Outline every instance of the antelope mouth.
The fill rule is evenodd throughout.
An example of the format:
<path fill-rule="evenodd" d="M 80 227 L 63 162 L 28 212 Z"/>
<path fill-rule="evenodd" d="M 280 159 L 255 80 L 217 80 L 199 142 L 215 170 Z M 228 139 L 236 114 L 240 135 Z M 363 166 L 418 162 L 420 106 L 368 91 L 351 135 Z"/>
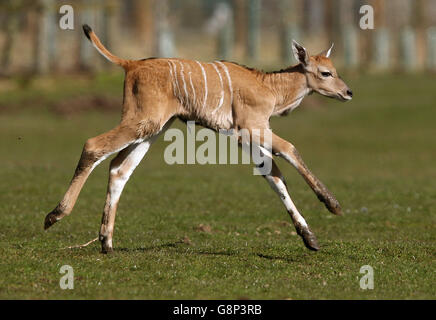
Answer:
<path fill-rule="evenodd" d="M 351 98 L 353 97 L 346 95 L 348 96 L 345 96 L 340 93 L 338 93 L 337 96 L 338 100 L 345 102 L 353 99 Z"/>

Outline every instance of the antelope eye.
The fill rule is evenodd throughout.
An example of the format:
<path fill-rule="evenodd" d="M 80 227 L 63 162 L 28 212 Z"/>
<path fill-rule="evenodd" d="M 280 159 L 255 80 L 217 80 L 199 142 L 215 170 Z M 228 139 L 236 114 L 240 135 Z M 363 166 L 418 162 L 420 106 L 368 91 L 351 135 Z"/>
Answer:
<path fill-rule="evenodd" d="M 329 72 L 321 72 L 321 75 L 324 77 L 329 77 L 333 75 Z"/>

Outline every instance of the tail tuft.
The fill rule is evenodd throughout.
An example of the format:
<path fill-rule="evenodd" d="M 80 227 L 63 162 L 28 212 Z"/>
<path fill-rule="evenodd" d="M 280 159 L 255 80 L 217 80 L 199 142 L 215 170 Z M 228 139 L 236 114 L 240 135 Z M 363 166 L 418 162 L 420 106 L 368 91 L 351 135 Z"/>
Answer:
<path fill-rule="evenodd" d="M 91 40 L 90 35 L 90 34 L 92 31 L 91 27 L 88 26 L 90 25 L 84 24 L 82 27 L 86 37 L 90 40 Z"/>

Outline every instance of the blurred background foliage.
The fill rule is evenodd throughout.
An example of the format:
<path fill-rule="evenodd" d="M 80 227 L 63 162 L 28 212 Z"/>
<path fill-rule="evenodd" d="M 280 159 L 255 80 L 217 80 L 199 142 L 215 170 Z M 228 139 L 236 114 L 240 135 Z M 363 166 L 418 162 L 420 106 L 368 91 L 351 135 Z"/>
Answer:
<path fill-rule="evenodd" d="M 335 42 L 334 57 L 335 64 L 343 69 L 365 71 L 436 71 L 436 0 L 430 0 L 208 0 L 104 0 L 77 0 L 73 1 L 55 0 L 1 0 L 0 5 L 0 74 L 4 76 L 54 73 L 90 72 L 112 67 L 88 43 L 81 30 L 82 23 L 88 23 L 101 38 L 107 47 L 121 57 L 136 59 L 153 56 L 168 57 L 179 57 L 202 60 L 227 59 L 270 69 L 292 63 L 290 42 L 293 37 L 315 54 L 329 46 L 331 42 Z M 359 28 L 360 6 L 370 4 L 374 9 L 374 30 L 363 30 Z M 62 15 L 58 10 L 66 3 L 74 8 L 74 30 L 62 30 L 58 24 Z"/>

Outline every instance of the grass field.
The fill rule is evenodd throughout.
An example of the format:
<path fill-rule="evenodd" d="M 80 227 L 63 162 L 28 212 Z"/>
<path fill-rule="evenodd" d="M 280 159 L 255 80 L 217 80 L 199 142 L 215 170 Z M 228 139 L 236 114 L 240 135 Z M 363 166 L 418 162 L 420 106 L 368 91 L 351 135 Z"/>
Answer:
<path fill-rule="evenodd" d="M 272 126 L 276 133 L 294 143 L 308 165 L 341 202 L 345 215 L 337 218 L 328 212 L 294 169 L 281 159 L 277 161 L 286 178 L 294 201 L 316 234 L 322 248 L 319 252 L 309 252 L 295 233 L 281 202 L 263 179 L 252 175 L 252 165 L 168 165 L 163 162 L 163 150 L 168 143 L 161 138 L 151 149 L 126 186 L 119 206 L 112 255 L 101 255 L 99 242 L 82 249 L 64 249 L 69 246 L 84 243 L 97 236 L 106 192 L 108 161 L 103 162 L 93 173 L 82 191 L 73 213 L 47 231 L 43 232 L 43 219 L 62 197 L 71 178 L 85 140 L 113 127 L 119 120 L 118 113 L 90 111 L 66 117 L 54 114 L 46 108 L 32 106 L 44 97 L 51 101 L 66 95 L 108 91 L 117 96 L 121 95 L 122 78 L 117 76 L 98 77 L 91 85 L 88 81 L 58 81 L 53 90 L 42 82 L 22 95 L 14 88 L 0 92 L 1 105 L 26 104 L 20 109 L 10 108 L 0 114 L 0 299 L 53 299 L 115 298 L 166 299 L 434 299 L 436 295 L 435 259 L 436 151 L 435 145 L 436 81 L 434 76 L 380 76 L 346 77 L 355 94 L 354 100 L 346 104 L 310 95 L 306 103 L 287 117 L 273 119 Z M 59 285 L 61 265 L 70 265 L 75 269 L 74 290 L 61 290 Z M 362 290 L 359 285 L 360 267 L 367 264 L 374 268 L 374 290 Z"/>

